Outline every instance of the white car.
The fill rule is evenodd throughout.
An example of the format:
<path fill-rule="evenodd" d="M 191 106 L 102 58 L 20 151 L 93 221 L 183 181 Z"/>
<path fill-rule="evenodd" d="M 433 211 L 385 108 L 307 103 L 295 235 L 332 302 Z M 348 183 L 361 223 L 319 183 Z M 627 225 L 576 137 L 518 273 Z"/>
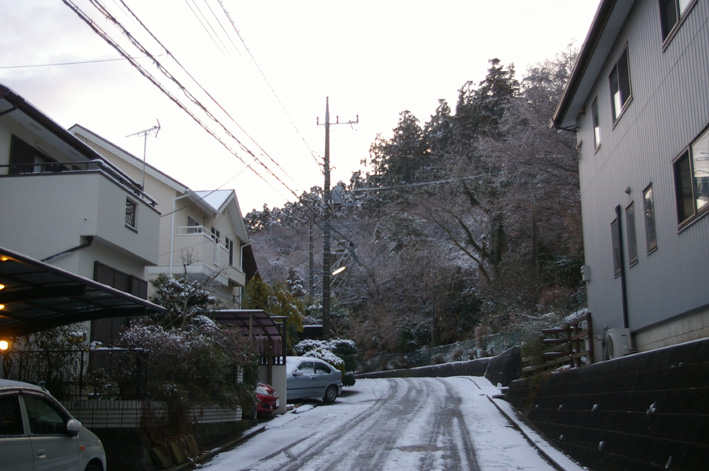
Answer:
<path fill-rule="evenodd" d="M 0 468 L 5 471 L 106 471 L 106 460 L 104 448 L 99 438 L 73 418 L 68 411 L 43 388 L 26 383 L 0 379 Z"/>
<path fill-rule="evenodd" d="M 287 356 L 286 360 L 287 380 L 287 400 L 291 402 L 296 399 L 320 398 L 327 403 L 333 403 L 342 390 L 342 373 L 331 365 L 322 360 L 310 357 Z"/>

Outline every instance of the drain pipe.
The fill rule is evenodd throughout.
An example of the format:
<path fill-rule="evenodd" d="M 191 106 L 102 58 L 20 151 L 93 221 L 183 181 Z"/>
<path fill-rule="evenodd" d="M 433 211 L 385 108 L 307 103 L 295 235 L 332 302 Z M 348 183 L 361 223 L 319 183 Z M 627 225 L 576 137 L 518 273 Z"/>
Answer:
<path fill-rule="evenodd" d="M 48 263 L 56 259 L 74 252 L 87 247 L 91 246 L 94 238 L 93 236 L 86 236 L 86 242 L 74 247 L 58 253 L 49 257 L 42 259 L 41 262 Z"/>
<path fill-rule="evenodd" d="M 623 320 L 623 327 L 627 329 L 629 325 L 626 279 L 625 266 L 624 240 L 623 235 L 623 226 L 621 217 L 622 215 L 622 210 L 619 204 L 615 209 L 617 221 L 618 221 L 619 245 L 620 271 L 621 292 L 621 296 Z"/>

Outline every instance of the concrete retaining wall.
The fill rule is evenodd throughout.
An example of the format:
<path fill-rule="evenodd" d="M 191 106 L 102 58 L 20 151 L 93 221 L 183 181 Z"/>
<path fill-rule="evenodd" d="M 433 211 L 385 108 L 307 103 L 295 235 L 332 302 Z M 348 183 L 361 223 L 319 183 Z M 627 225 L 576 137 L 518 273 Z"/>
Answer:
<path fill-rule="evenodd" d="M 702 470 L 709 469 L 709 339 L 684 344 L 573 369 L 512 382 L 505 398 L 524 414 L 556 445 L 583 465 L 597 471 Z"/>
<path fill-rule="evenodd" d="M 439 377 L 462 376 L 484 376 L 494 384 L 508 385 L 513 380 L 519 377 L 521 373 L 521 360 L 519 348 L 514 347 L 495 357 L 427 366 L 407 369 L 400 369 L 358 374 L 356 378 L 416 377 Z"/>

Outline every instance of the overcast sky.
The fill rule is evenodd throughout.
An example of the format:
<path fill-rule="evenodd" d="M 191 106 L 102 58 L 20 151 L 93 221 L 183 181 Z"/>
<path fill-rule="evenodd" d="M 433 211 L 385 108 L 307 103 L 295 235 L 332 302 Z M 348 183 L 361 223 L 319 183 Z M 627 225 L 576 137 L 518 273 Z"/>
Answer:
<path fill-rule="evenodd" d="M 378 133 L 389 138 L 402 110 L 410 110 L 424 125 L 443 98 L 454 108 L 458 90 L 468 81 L 477 83 L 484 78 L 491 58 L 498 58 L 506 65 L 514 63 L 519 79 L 530 66 L 552 58 L 571 43 L 580 48 L 597 8 L 599 0 L 428 0 L 363 0 L 355 2 L 328 0 L 70 0 L 79 14 L 61 0 L 0 0 L 0 81 L 64 127 L 80 124 L 142 159 L 145 138 L 133 135 L 161 123 L 159 135 L 147 137 L 147 162 L 195 190 L 235 189 L 244 214 L 255 208 L 280 206 L 313 186 L 324 184 L 319 162 L 324 154 L 324 123 L 326 97 L 330 98 L 331 121 L 347 122 L 359 116 L 359 124 L 331 127 L 332 181 L 347 180 L 368 156 L 369 147 Z M 84 14 L 112 41 L 134 59 L 174 100 L 167 96 L 79 17 Z M 100 4 L 130 33 L 134 43 L 95 7 Z M 145 55 L 152 54 L 168 74 L 161 73 Z M 203 129 L 184 109 L 188 110 L 210 130 Z"/>

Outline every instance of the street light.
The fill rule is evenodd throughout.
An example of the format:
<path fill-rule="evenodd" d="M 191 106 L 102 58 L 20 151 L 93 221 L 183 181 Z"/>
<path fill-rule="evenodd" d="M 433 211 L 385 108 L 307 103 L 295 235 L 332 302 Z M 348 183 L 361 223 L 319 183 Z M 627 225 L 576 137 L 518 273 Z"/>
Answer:
<path fill-rule="evenodd" d="M 346 266 L 342 266 L 332 271 L 331 275 L 334 276 L 335 276 L 340 273 L 341 273 L 346 270 Z"/>
<path fill-rule="evenodd" d="M 3 355 L 5 351 L 9 349 L 9 342 L 5 340 L 0 340 L 0 379 L 4 379 L 4 362 Z"/>

